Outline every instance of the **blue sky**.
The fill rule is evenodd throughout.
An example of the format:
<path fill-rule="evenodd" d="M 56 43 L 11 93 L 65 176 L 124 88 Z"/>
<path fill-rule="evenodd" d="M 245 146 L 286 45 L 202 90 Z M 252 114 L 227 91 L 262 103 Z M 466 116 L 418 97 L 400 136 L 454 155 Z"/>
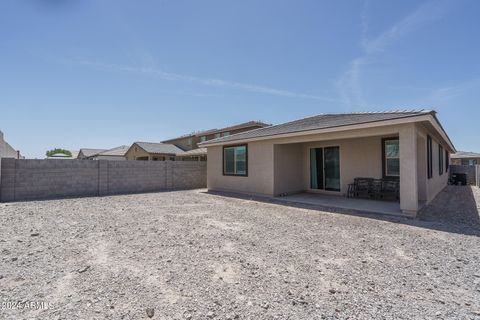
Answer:
<path fill-rule="evenodd" d="M 151 0 L 137 1 L 114 0 L 27 0 L 0 2 L 0 127 L 9 143 L 29 157 L 43 157 L 46 150 L 56 147 L 78 149 L 82 147 L 108 148 L 137 141 L 158 141 L 193 131 L 225 126 L 249 120 L 279 123 L 320 113 L 424 108 L 437 110 L 441 121 L 459 150 L 480 151 L 478 128 L 480 116 L 480 1 L 471 0 L 395 1 L 244 0 L 240 1 Z"/>

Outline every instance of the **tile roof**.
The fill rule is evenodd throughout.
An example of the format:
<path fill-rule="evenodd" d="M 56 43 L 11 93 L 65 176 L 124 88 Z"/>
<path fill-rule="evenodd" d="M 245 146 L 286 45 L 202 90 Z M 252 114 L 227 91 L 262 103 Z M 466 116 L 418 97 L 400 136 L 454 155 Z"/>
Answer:
<path fill-rule="evenodd" d="M 162 141 L 167 142 L 190 137 L 198 137 L 211 134 L 228 131 L 235 130 L 252 126 L 260 126 L 265 127 L 271 125 L 258 121 L 251 121 L 243 123 L 242 123 L 235 125 L 218 129 L 217 128 L 195 132 L 178 137 Z"/>
<path fill-rule="evenodd" d="M 206 155 L 207 153 L 207 148 L 199 148 L 188 151 L 182 152 L 177 154 L 177 156 L 191 156 Z"/>
<path fill-rule="evenodd" d="M 157 143 L 145 142 L 135 142 L 135 144 L 136 144 L 147 152 L 149 153 L 160 154 L 170 154 L 175 155 L 179 153 L 183 153 L 183 150 L 172 144 Z"/>
<path fill-rule="evenodd" d="M 80 149 L 79 153 L 81 153 L 86 157 L 91 157 L 97 155 L 99 153 L 106 151 L 106 149 L 97 149 L 83 148 L 81 149 Z"/>
<path fill-rule="evenodd" d="M 425 110 L 413 110 L 409 111 L 399 111 L 377 112 L 354 113 L 322 114 L 289 122 L 281 124 L 257 129 L 207 141 L 200 144 L 202 146 L 207 146 L 211 144 L 228 142 L 240 140 L 245 140 L 291 133 L 308 131 L 322 129 L 375 122 L 398 119 L 424 115 L 429 114 L 435 114 L 435 111 Z"/>
<path fill-rule="evenodd" d="M 480 153 L 470 152 L 468 152 L 460 151 L 456 153 L 451 155 L 451 158 L 457 158 L 455 159 L 466 158 L 480 158 Z"/>
<path fill-rule="evenodd" d="M 115 148 L 114 148 L 98 153 L 98 155 L 105 156 L 124 156 L 128 150 L 129 148 L 129 146 L 123 145 Z"/>

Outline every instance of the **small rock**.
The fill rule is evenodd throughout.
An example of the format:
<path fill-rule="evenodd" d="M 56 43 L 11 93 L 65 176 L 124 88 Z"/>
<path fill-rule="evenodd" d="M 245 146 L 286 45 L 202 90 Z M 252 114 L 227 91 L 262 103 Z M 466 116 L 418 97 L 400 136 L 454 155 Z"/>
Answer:
<path fill-rule="evenodd" d="M 13 262 L 17 261 L 19 259 L 16 257 L 14 257 L 10 260 Z"/>
<path fill-rule="evenodd" d="M 33 233 L 32 232 L 31 237 L 35 237 L 41 235 L 38 233 Z"/>
<path fill-rule="evenodd" d="M 264 302 L 261 306 L 262 308 L 267 309 L 269 308 L 269 304 L 266 302 Z"/>
<path fill-rule="evenodd" d="M 86 266 L 77 270 L 78 273 L 83 273 L 89 270 L 90 268 L 90 266 Z"/>
<path fill-rule="evenodd" d="M 210 310 L 207 314 L 207 317 L 211 319 L 215 317 L 215 314 L 211 311 Z"/>
<path fill-rule="evenodd" d="M 334 294 L 337 292 L 335 289 L 331 289 L 330 288 L 329 293 Z"/>
<path fill-rule="evenodd" d="M 193 316 L 191 315 L 193 314 L 191 314 L 187 313 L 189 314 L 185 314 L 185 316 L 184 316 L 186 320 L 191 320 Z"/>
<path fill-rule="evenodd" d="M 2 275 L 0 275 L 0 280 L 4 278 L 4 276 Z"/>
<path fill-rule="evenodd" d="M 147 308 L 146 311 L 147 316 L 150 318 L 152 318 L 154 316 L 155 312 L 153 308 Z"/>

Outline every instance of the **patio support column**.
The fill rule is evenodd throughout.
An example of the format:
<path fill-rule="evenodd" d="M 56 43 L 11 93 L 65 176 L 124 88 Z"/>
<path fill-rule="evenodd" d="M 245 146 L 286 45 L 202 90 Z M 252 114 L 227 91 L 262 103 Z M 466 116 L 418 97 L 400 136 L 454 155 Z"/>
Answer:
<path fill-rule="evenodd" d="M 414 124 L 403 126 L 399 131 L 400 164 L 400 208 L 404 214 L 412 217 L 416 216 L 418 209 L 418 185 L 417 162 L 417 130 Z"/>

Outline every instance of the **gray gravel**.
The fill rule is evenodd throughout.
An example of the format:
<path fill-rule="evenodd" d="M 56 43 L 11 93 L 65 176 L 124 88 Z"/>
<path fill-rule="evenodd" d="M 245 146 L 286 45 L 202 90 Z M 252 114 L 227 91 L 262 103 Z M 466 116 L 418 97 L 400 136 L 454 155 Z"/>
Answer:
<path fill-rule="evenodd" d="M 0 204 L 0 298 L 3 303 L 15 301 L 51 303 L 48 309 L 0 309 L 0 319 L 183 319 L 480 319 L 480 228 L 464 219 L 435 220 L 435 215 L 427 211 L 417 220 L 370 215 L 349 215 L 208 194 L 201 191 L 181 191 L 149 194 Z M 463 211 L 455 209 L 460 217 Z"/>

